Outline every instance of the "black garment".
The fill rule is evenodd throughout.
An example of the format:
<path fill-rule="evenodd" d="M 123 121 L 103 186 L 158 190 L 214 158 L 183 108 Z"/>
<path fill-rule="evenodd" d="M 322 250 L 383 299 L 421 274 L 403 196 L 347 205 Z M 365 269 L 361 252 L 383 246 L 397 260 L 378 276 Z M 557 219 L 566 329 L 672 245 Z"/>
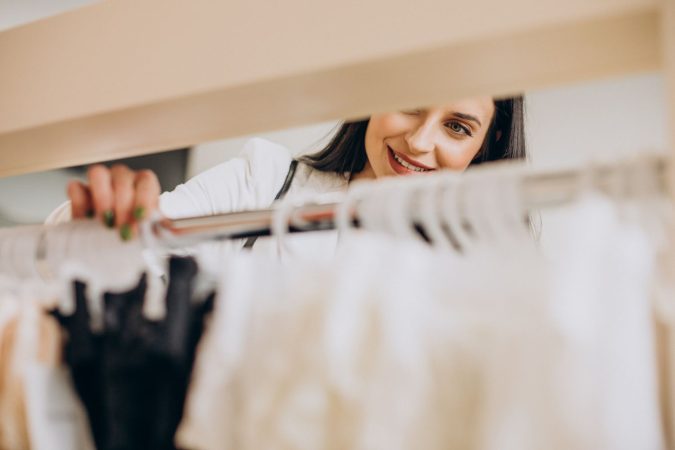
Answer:
<path fill-rule="evenodd" d="M 170 262 L 170 275 L 166 301 L 166 317 L 160 321 L 152 321 L 145 318 L 142 313 L 146 283 L 145 274 L 133 290 L 120 294 L 104 294 L 104 330 L 96 335 L 90 331 L 84 284 L 75 282 L 76 308 L 74 315 L 66 316 L 55 313 L 69 337 L 65 351 L 66 360 L 71 369 L 76 389 L 87 409 L 97 450 L 140 449 L 174 449 L 173 438 L 181 417 L 196 347 L 203 329 L 205 315 L 212 309 L 214 294 L 201 301 L 193 301 L 194 283 L 198 270 L 194 259 L 173 257 Z"/>
<path fill-rule="evenodd" d="M 65 359 L 71 370 L 72 377 L 76 390 L 84 405 L 89 417 L 89 421 L 95 443 L 99 444 L 97 437 L 103 434 L 105 425 L 102 415 L 97 413 L 103 409 L 103 369 L 100 356 L 103 343 L 103 337 L 92 333 L 90 329 L 90 317 L 85 295 L 86 288 L 84 284 L 76 281 L 73 286 L 75 299 L 75 310 L 73 314 L 65 316 L 56 311 L 54 314 L 66 332 L 67 340 L 64 351 Z"/>

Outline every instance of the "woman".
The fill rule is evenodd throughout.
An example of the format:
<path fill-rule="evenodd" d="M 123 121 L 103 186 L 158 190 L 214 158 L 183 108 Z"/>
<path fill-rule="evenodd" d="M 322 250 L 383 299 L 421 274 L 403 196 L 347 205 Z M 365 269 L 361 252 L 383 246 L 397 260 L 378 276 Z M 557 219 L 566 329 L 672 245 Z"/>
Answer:
<path fill-rule="evenodd" d="M 94 215 L 110 227 L 117 227 L 123 239 L 132 238 L 137 222 L 159 207 L 161 213 L 169 217 L 186 217 L 269 207 L 272 202 L 283 194 L 308 193 L 319 195 L 345 190 L 352 180 L 401 175 L 421 175 L 439 169 L 464 170 L 470 165 L 493 160 L 525 158 L 523 98 L 519 96 L 500 100 L 482 97 L 453 102 L 439 107 L 375 115 L 366 120 L 344 124 L 325 148 L 317 153 L 301 157 L 295 171 L 289 151 L 283 147 L 260 139 L 252 139 L 245 148 L 242 157 L 223 163 L 195 177 L 171 192 L 160 195 L 160 186 L 154 173 L 147 171 L 134 172 L 125 166 L 118 165 L 108 169 L 100 164 L 88 170 L 88 184 L 72 181 L 68 187 L 72 217 L 77 218 Z M 51 221 L 62 221 L 68 214 L 68 207 L 53 214 Z"/>

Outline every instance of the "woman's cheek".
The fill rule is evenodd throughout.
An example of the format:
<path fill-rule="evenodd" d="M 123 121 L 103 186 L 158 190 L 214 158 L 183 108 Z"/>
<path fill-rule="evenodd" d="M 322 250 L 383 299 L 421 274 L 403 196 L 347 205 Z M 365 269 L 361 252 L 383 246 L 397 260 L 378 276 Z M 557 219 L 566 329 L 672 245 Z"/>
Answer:
<path fill-rule="evenodd" d="M 464 148 L 460 147 L 460 148 L 445 149 L 441 151 L 441 155 L 439 158 L 439 165 L 443 168 L 453 170 L 463 170 L 467 168 L 477 152 L 474 152 L 472 148 Z"/>
<path fill-rule="evenodd" d="M 376 134 L 384 138 L 398 135 L 407 131 L 411 125 L 411 118 L 403 114 L 394 113 L 392 114 L 385 114 L 377 116 L 373 116 L 371 119 L 371 123 L 374 127 L 376 131 Z"/>

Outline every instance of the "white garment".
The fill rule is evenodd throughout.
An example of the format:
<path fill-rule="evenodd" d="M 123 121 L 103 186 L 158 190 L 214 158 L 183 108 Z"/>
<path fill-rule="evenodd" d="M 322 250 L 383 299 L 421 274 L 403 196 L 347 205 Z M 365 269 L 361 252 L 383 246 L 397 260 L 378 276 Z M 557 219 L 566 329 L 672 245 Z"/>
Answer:
<path fill-rule="evenodd" d="M 594 195 L 570 207 L 556 260 L 549 260 L 527 245 L 516 255 L 501 248 L 474 247 L 466 256 L 434 250 L 415 242 L 358 234 L 345 241 L 334 262 L 283 264 L 251 255 L 240 255 L 226 265 L 213 320 L 201 342 L 183 419 L 176 438 L 180 447 L 207 449 L 443 449 L 510 450 L 663 449 L 663 440 L 659 412 L 653 333 L 649 296 L 654 250 L 643 229 L 622 220 L 611 201 Z"/>
<path fill-rule="evenodd" d="M 160 210 L 166 217 L 177 218 L 268 208 L 281 188 L 288 172 L 292 156 L 288 149 L 278 144 L 259 138 L 253 138 L 246 143 L 240 156 L 220 164 L 196 176 L 170 192 L 163 193 L 160 198 Z M 318 171 L 300 162 L 286 197 L 301 196 L 311 196 L 319 201 L 329 198 L 337 192 L 344 192 L 348 186 L 348 178 L 341 174 Z M 333 231 L 332 232 L 304 233 L 300 236 L 289 236 L 284 247 L 291 255 L 324 258 L 334 255 L 336 235 Z M 217 244 L 209 243 L 199 247 L 199 254 L 208 261 L 216 261 L 222 257 L 223 252 L 237 251 L 243 246 L 244 240 L 233 240 Z M 71 218 L 70 202 L 66 202 L 49 215 L 46 224 L 52 224 L 67 221 Z M 277 254 L 277 245 L 272 238 L 259 238 L 253 248 L 254 253 Z"/>

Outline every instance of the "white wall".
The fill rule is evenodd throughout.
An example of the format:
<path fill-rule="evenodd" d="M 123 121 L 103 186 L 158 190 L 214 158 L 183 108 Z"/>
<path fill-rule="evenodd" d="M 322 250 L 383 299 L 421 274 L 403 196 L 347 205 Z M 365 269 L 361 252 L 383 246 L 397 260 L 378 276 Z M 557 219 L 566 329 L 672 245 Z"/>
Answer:
<path fill-rule="evenodd" d="M 529 93 L 526 98 L 527 116 L 526 125 L 532 164 L 536 167 L 554 167 L 564 165 L 578 165 L 590 161 L 603 162 L 647 153 L 663 153 L 667 147 L 665 88 L 663 78 L 658 74 L 593 82 L 581 85 Z M 545 209 L 533 219 L 540 224 L 540 243 L 543 249 L 551 254 L 558 247 L 555 242 L 556 236 L 564 235 L 560 229 L 567 214 L 565 209 Z"/>
<path fill-rule="evenodd" d="M 67 171 L 58 170 L 5 178 L 0 178 L 0 225 L 24 224 L 41 223 L 51 211 L 66 200 L 66 186 L 72 175 Z"/>
<path fill-rule="evenodd" d="M 95 0 L 0 0 L 0 30 L 7 29 L 43 18 L 61 13 L 65 11 L 96 2 Z"/>
<path fill-rule="evenodd" d="M 592 159 L 612 160 L 619 157 L 638 154 L 648 151 L 664 151 L 667 146 L 665 87 L 662 75 L 646 75 L 599 81 L 580 85 L 528 93 L 526 97 L 526 125 L 528 144 L 534 166 L 541 166 L 578 163 Z"/>

